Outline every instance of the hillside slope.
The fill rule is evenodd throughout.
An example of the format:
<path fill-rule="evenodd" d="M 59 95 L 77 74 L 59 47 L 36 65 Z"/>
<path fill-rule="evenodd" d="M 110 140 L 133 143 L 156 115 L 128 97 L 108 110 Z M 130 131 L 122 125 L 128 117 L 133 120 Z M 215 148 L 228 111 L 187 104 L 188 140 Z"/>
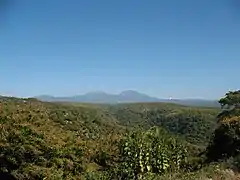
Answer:
<path fill-rule="evenodd" d="M 55 103 L 41 102 L 35 99 L 26 99 L 10 98 L 0 97 L 0 104 L 0 174 L 6 172 L 18 179 L 77 179 L 85 177 L 85 174 L 89 172 L 97 172 L 101 174 L 114 169 L 119 166 L 120 155 L 119 154 L 119 144 L 123 136 L 130 137 L 127 133 L 140 128 L 143 132 L 154 126 L 158 126 L 163 127 L 171 132 L 171 137 L 179 134 L 183 142 L 193 149 L 198 149 L 198 145 L 204 145 L 207 140 L 210 129 L 214 130 L 215 122 L 212 118 L 218 110 L 214 109 L 194 108 L 186 107 L 172 104 L 158 103 L 123 104 L 115 105 L 104 105 L 72 103 Z M 193 147 L 190 143 L 194 143 Z"/>
<path fill-rule="evenodd" d="M 0 161 L 1 163 L 0 172 L 9 172 L 19 179 L 41 179 L 49 174 L 48 178 L 53 179 L 67 179 L 76 176 L 80 176 L 81 173 L 87 169 L 87 166 L 99 150 L 105 151 L 109 154 L 113 153 L 113 146 L 109 145 L 116 139 L 119 139 L 118 134 L 121 130 L 121 127 L 117 125 L 113 118 L 110 118 L 94 108 L 89 108 L 59 105 L 60 104 L 43 103 L 33 99 L 27 100 L 11 98 L 0 98 L 0 105 Z"/>
<path fill-rule="evenodd" d="M 163 103 L 137 103 L 133 104 L 121 104 L 109 106 L 108 107 L 110 114 L 116 118 L 122 125 L 130 127 L 139 126 L 146 128 L 146 129 L 153 126 L 160 126 L 175 134 L 182 136 L 192 143 L 203 144 L 207 143 L 217 123 L 215 119 L 218 113 L 219 113 L 219 109 L 209 108 L 201 108 L 182 106 L 173 104 Z"/>

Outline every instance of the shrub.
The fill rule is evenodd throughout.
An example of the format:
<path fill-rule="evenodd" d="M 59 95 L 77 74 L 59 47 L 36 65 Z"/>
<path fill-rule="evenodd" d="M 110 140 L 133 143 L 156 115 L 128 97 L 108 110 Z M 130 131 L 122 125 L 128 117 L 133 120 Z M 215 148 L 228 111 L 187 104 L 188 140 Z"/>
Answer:
<path fill-rule="evenodd" d="M 135 178 L 142 174 L 149 173 L 162 174 L 168 171 L 176 171 L 185 163 L 187 150 L 183 146 L 178 140 L 172 137 L 165 131 L 157 128 L 153 128 L 146 132 L 135 132 L 128 136 L 120 142 L 120 149 L 121 163 L 120 168 L 122 172 L 120 176 L 127 178 Z"/>
<path fill-rule="evenodd" d="M 240 89 L 239 91 L 231 92 L 226 93 L 226 96 L 219 101 L 223 109 L 223 112 L 218 115 L 218 119 L 219 123 L 218 127 L 215 131 L 212 139 L 208 146 L 206 154 L 208 159 L 206 160 L 211 161 L 216 161 L 229 158 L 230 157 L 234 157 L 238 155 L 240 151 L 240 97 Z"/>

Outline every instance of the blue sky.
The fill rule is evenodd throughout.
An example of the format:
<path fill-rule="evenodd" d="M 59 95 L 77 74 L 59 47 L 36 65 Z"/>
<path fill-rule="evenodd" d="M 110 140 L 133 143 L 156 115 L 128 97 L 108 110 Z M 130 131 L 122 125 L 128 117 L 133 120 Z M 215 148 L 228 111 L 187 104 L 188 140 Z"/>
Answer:
<path fill-rule="evenodd" d="M 11 4 L 1 5 L 0 10 L 0 75 L 1 79 L 0 94 L 18 96 L 31 96 L 45 94 L 60 96 L 74 95 L 97 90 L 113 93 L 131 89 L 162 98 L 203 98 L 214 99 L 224 95 L 226 91 L 240 88 L 239 72 L 240 62 L 240 5 L 237 0 L 220 0 L 216 1 L 200 0 L 125 0 L 118 1 L 108 0 L 91 0 L 87 1 L 75 0 L 43 0 L 39 1 L 27 0 L 14 0 Z"/>

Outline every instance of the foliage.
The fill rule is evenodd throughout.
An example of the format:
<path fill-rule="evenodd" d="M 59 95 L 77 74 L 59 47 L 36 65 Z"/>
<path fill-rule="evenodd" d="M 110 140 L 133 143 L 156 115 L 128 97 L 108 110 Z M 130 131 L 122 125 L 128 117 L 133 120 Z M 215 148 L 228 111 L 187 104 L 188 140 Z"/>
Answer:
<path fill-rule="evenodd" d="M 236 90 L 238 91 L 230 91 L 227 93 L 226 93 L 225 97 L 220 99 L 219 102 L 221 104 L 222 108 L 225 107 L 228 109 L 235 108 L 240 108 L 240 90 Z"/>
<path fill-rule="evenodd" d="M 192 172 L 182 172 L 182 171 L 178 173 L 169 173 L 159 177 L 159 176 L 152 180 L 235 180 L 239 178 L 239 176 L 235 174 L 232 170 L 225 167 L 224 165 L 220 164 L 212 164 L 207 166 L 206 166 L 196 171 Z"/>
<path fill-rule="evenodd" d="M 215 119 L 219 111 L 218 109 L 206 108 L 197 108 L 181 106 L 172 104 L 150 103 L 140 103 L 134 104 L 122 104 L 108 107 L 111 114 L 123 125 L 130 127 L 142 127 L 146 129 L 150 128 L 153 126 L 159 126 L 164 128 L 174 134 L 180 135 L 190 142 L 196 144 L 207 144 L 217 123 Z"/>
<path fill-rule="evenodd" d="M 18 179 L 70 179 L 78 177 L 86 170 L 86 164 L 90 163 L 92 157 L 101 149 L 111 155 L 115 151 L 113 147 L 114 138 L 119 139 L 118 135 L 121 130 L 120 126 L 113 134 L 113 130 L 116 126 L 113 121 L 109 122 L 107 117 L 102 119 L 97 110 L 89 108 L 83 108 L 47 103 L 43 103 L 33 99 L 1 98 L 0 101 L 0 160 L 1 164 L 0 169 L 0 174 L 4 172 L 13 174 Z M 102 127 L 96 122 L 101 120 Z"/>
<path fill-rule="evenodd" d="M 240 101 L 240 91 L 234 91 L 236 92 L 232 92 L 226 93 L 226 96 L 219 101 L 224 109 L 222 113 L 218 116 L 219 120 L 219 124 L 217 129 L 215 131 L 212 140 L 209 145 L 207 149 L 207 153 L 208 161 L 215 161 L 223 159 L 226 159 L 230 157 L 234 157 L 238 155 L 240 151 L 240 105 L 239 107 Z"/>
<path fill-rule="evenodd" d="M 218 114 L 218 109 L 194 108 L 176 105 L 161 103 L 151 103 L 111 105 L 72 104 L 66 103 L 51 103 L 41 102 L 33 98 L 27 99 L 0 97 L 0 174 L 11 174 L 17 179 L 94 179 L 130 179 L 134 178 L 143 179 L 160 179 L 169 175 L 167 174 L 178 174 L 181 170 L 194 171 L 201 169 L 201 158 L 197 156 L 204 146 L 216 124 L 214 117 Z"/>
<path fill-rule="evenodd" d="M 225 120 L 225 122 L 221 122 L 218 128 L 215 130 L 213 138 L 207 150 L 207 155 L 208 159 L 212 161 L 216 161 L 220 159 L 225 159 L 233 156 L 233 157 L 237 155 L 240 151 L 240 117 L 234 117 L 228 120 Z"/>
<path fill-rule="evenodd" d="M 228 119 L 235 116 L 239 116 L 240 114 L 240 90 L 236 91 L 231 91 L 227 93 L 226 93 L 225 97 L 221 98 L 219 101 L 219 102 L 221 105 L 223 110 L 218 116 L 218 121 L 225 121 L 223 120 Z"/>
<path fill-rule="evenodd" d="M 167 132 L 158 128 L 154 128 L 146 132 L 141 131 L 139 132 L 133 133 L 121 141 L 120 146 L 120 153 L 122 169 L 122 177 L 129 178 L 135 178 L 142 174 L 151 173 L 162 174 L 170 170 L 179 170 L 181 166 L 182 166 L 186 159 L 186 155 L 187 151 L 182 144 L 178 142 L 175 138 L 171 137 Z"/>

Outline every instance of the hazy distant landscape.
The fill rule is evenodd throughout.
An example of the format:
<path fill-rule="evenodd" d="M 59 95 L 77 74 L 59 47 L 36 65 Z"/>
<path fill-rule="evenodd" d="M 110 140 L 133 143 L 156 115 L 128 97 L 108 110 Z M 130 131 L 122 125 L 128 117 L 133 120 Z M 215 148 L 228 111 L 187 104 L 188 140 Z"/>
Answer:
<path fill-rule="evenodd" d="M 0 75 L 1 79 L 0 92 L 0 180 L 240 180 L 240 83 L 239 78 L 240 60 L 240 0 L 131 0 L 73 0 L 69 1 L 53 0 L 38 1 L 30 0 L 0 0 Z"/>
<path fill-rule="evenodd" d="M 182 180 L 190 180 L 211 177 L 217 180 L 220 176 L 225 180 L 237 178 L 239 173 L 233 169 L 239 167 L 238 152 L 240 146 L 236 145 L 239 141 L 240 133 L 234 129 L 239 127 L 239 109 L 240 91 L 228 92 L 225 97 L 219 100 L 220 105 L 227 106 L 231 104 L 232 108 L 223 111 L 218 107 L 208 107 L 203 104 L 194 104 L 197 106 L 189 106 L 166 102 L 160 102 L 156 99 L 133 91 L 127 91 L 117 95 L 110 95 L 103 93 L 91 93 L 87 94 L 88 99 L 74 97 L 68 98 L 54 98 L 47 96 L 43 101 L 33 98 L 0 97 L 0 130 L 1 134 L 0 155 L 0 177 L 11 177 L 15 179 L 40 179 L 44 178 L 51 179 L 82 179 L 86 180 L 105 179 L 123 179 L 172 180 L 172 178 Z M 122 98 L 122 103 L 98 103 L 103 102 L 113 102 L 113 97 L 118 100 Z M 112 101 L 103 101 L 110 96 Z M 88 103 L 79 102 L 84 100 Z"/>
<path fill-rule="evenodd" d="M 34 97 L 36 98 L 43 101 L 54 102 L 74 102 L 93 103 L 101 103 L 105 104 L 111 103 L 109 104 L 122 103 L 126 103 L 147 102 L 162 102 L 179 104 L 181 105 L 205 107 L 220 107 L 220 105 L 217 100 L 194 99 L 162 99 L 150 96 L 136 91 L 128 90 L 129 91 L 124 91 L 119 94 L 109 94 L 102 92 L 93 92 L 87 93 L 83 95 L 79 95 L 67 97 L 57 97 L 46 95 L 42 95 Z"/>

